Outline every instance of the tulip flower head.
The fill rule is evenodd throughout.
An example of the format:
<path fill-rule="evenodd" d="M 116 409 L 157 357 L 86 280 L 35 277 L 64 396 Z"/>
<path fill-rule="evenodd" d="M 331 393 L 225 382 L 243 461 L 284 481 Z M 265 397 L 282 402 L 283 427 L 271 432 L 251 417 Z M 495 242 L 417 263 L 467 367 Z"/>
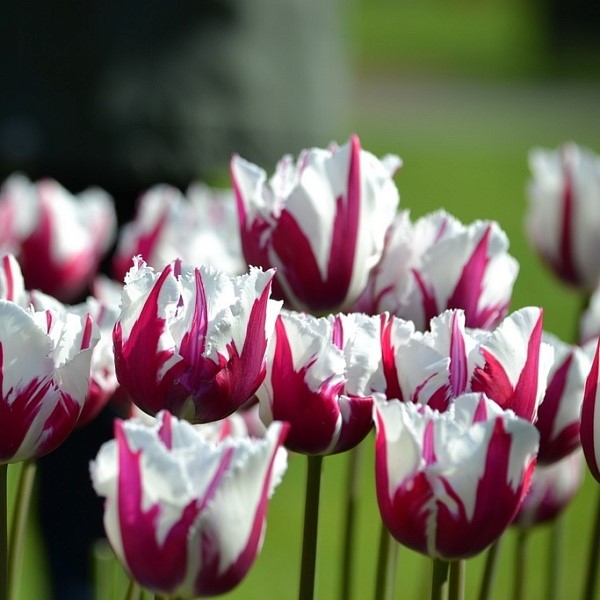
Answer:
<path fill-rule="evenodd" d="M 333 146 L 327 150 L 315 148 L 303 151 L 295 164 L 289 155 L 280 161 L 270 181 L 263 170 L 237 156 L 231 161 L 231 176 L 238 207 L 243 252 L 249 265 L 277 268 L 275 296 L 285 299 L 289 308 L 320 314 L 345 310 L 351 306 L 364 289 L 370 272 L 380 259 L 383 248 L 385 234 L 395 215 L 399 198 L 392 176 L 401 163 L 399 157 L 389 156 L 381 161 L 361 148 L 357 135 L 342 147 Z"/>
<path fill-rule="evenodd" d="M 381 262 L 372 272 L 368 288 L 359 302 L 361 308 L 373 314 L 387 311 L 407 320 L 412 320 L 419 331 L 426 329 L 431 319 L 445 310 L 453 308 L 464 310 L 468 327 L 490 329 L 497 325 L 507 313 L 514 283 L 518 272 L 518 263 L 508 252 L 508 238 L 495 222 L 479 220 L 466 227 L 442 210 L 419 219 L 412 225 L 407 211 L 403 211 L 396 219 L 388 234 Z"/>
<path fill-rule="evenodd" d="M 290 423 L 290 431 L 286 440 L 286 447 L 299 453 L 327 455 L 347 450 L 358 444 L 372 428 L 372 394 L 382 387 L 380 364 L 381 353 L 378 336 L 379 318 L 359 314 L 341 315 L 318 318 L 308 315 L 285 311 L 278 317 L 267 360 L 267 377 L 257 392 L 260 404 L 260 416 L 265 425 L 276 419 Z"/>
<path fill-rule="evenodd" d="M 130 267 L 133 256 L 140 255 L 152 268 L 161 269 L 178 257 L 185 263 L 209 265 L 231 274 L 241 274 L 247 270 L 242 254 L 234 195 L 231 190 L 213 190 L 198 182 L 189 188 L 185 196 L 177 189 L 167 185 L 158 185 L 148 190 L 140 197 L 135 220 L 125 225 L 120 232 L 116 251 L 113 261 L 114 276 L 122 281 Z"/>
<path fill-rule="evenodd" d="M 39 289 L 65 302 L 77 299 L 85 290 L 97 272 L 101 258 L 110 247 L 116 234 L 116 217 L 112 200 L 107 193 L 97 188 L 90 188 L 74 197 L 54 180 L 43 180 L 34 185 L 34 193 L 29 195 L 28 210 L 37 217 L 31 230 L 20 246 L 19 259 L 28 289 Z"/>
<path fill-rule="evenodd" d="M 144 587 L 156 593 L 187 599 L 225 593 L 237 585 L 248 572 L 260 550 L 264 536 L 268 501 L 286 468 L 286 455 L 281 446 L 288 426 L 281 423 L 272 423 L 263 439 L 226 438 L 219 443 L 207 441 L 187 422 L 177 420 L 164 410 L 150 426 L 136 419 L 115 422 L 115 439 L 104 444 L 90 467 L 94 488 L 99 495 L 105 497 L 104 523 L 107 536 L 117 556 L 131 577 Z"/>
<path fill-rule="evenodd" d="M 32 200 L 31 196 L 35 193 L 31 181 L 24 175 L 16 173 L 7 178 L 0 190 L 0 222 L 2 226 L 0 230 L 0 247 L 2 251 L 18 255 L 22 241 L 30 232 L 33 228 L 36 216 L 30 208 Z"/>
<path fill-rule="evenodd" d="M 579 489 L 583 481 L 583 458 L 581 450 L 572 453 L 554 463 L 545 465 L 538 463 L 535 469 L 530 487 L 513 521 L 514 525 L 525 527 L 541 524 L 554 520 L 568 505 Z"/>
<path fill-rule="evenodd" d="M 168 265 L 158 275 L 138 256 L 125 280 L 120 313 L 113 334 L 117 378 L 136 404 L 148 414 L 157 414 L 162 408 L 194 422 L 206 422 L 220 419 L 232 413 L 250 399 L 264 379 L 267 341 L 272 331 L 281 304 L 269 299 L 273 273 L 254 269 L 244 276 L 229 276 L 208 267 L 194 268 L 177 260 Z"/>
<path fill-rule="evenodd" d="M 546 333 L 543 340 L 554 348 L 554 361 L 549 373 L 548 382 L 543 402 L 539 406 L 538 417 L 535 424 L 540 433 L 540 447 L 537 462 L 547 464 L 560 460 L 580 447 L 580 418 L 586 379 L 590 371 L 595 344 L 591 344 L 582 349 L 577 346 L 571 346 Z"/>
<path fill-rule="evenodd" d="M 10 463 L 38 457 L 48 453 L 62 443 L 76 426 L 83 408 L 89 385 L 92 351 L 100 336 L 89 315 L 62 314 L 52 310 L 35 311 L 22 308 L 13 302 L 0 300 L 0 432 L 0 463 Z"/>
<path fill-rule="evenodd" d="M 587 343 L 600 337 L 600 287 L 596 287 L 591 295 L 589 299 L 588 305 L 581 315 L 579 326 L 579 339 L 580 343 Z"/>
<path fill-rule="evenodd" d="M 589 470 L 595 479 L 600 483 L 600 339 L 596 341 L 596 348 L 590 371 L 586 380 L 584 394 L 581 411 L 580 434 L 581 443 Z"/>
<path fill-rule="evenodd" d="M 482 392 L 503 408 L 513 410 L 518 416 L 534 422 L 546 388 L 546 380 L 553 361 L 553 348 L 542 342 L 542 309 L 529 307 L 514 312 L 506 318 L 492 331 L 465 328 L 465 313 L 461 310 L 448 310 L 431 320 L 429 332 L 415 332 L 413 323 L 394 317 L 381 316 L 381 344 L 385 388 L 381 390 L 389 398 L 396 398 L 403 401 L 424 404 L 441 411 L 446 410 L 454 398 L 466 392 Z"/>
<path fill-rule="evenodd" d="M 590 291 L 594 289 L 600 276 L 600 264 L 598 257 L 600 246 L 600 158 L 591 151 L 568 142 L 556 150 L 535 149 L 530 152 L 529 160 L 532 177 L 528 187 L 529 209 L 526 219 L 526 228 L 533 247 L 559 278 L 568 283 Z"/>
<path fill-rule="evenodd" d="M 93 297 L 88 297 L 86 302 L 72 306 L 66 306 L 50 296 L 34 290 L 29 295 L 30 304 L 36 310 L 43 310 L 50 309 L 63 316 L 70 313 L 83 317 L 90 316 L 99 331 L 99 340 L 93 350 L 90 368 L 89 390 L 78 423 L 78 428 L 91 422 L 104 407 L 118 388 L 118 382 L 116 376 L 112 337 L 113 328 L 119 314 L 118 307 L 100 301 Z"/>
<path fill-rule="evenodd" d="M 447 560 L 466 558 L 477 554 L 497 539 L 511 522 L 529 486 L 533 473 L 539 435 L 536 429 L 528 422 L 501 408 L 482 394 L 466 394 L 455 399 L 446 412 L 441 413 L 428 407 L 396 401 L 377 403 L 374 412 L 377 433 L 375 450 L 377 499 L 383 521 L 393 536 L 401 543 L 422 554 Z"/>

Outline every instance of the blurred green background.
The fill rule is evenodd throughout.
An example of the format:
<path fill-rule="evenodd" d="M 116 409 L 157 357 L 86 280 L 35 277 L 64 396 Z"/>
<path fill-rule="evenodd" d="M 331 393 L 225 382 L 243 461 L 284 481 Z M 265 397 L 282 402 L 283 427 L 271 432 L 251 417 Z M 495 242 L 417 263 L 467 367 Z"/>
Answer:
<path fill-rule="evenodd" d="M 512 309 L 528 305 L 543 305 L 546 329 L 572 342 L 581 300 L 577 293 L 559 284 L 534 255 L 523 233 L 528 150 L 535 146 L 554 147 L 568 139 L 598 150 L 600 92 L 597 75 L 598 53 L 584 33 L 569 30 L 560 38 L 552 28 L 551 3 L 490 0 L 479 2 L 472 0 L 356 0 L 342 6 L 345 37 L 351 59 L 351 76 L 347 93 L 348 122 L 337 132 L 341 142 L 353 131 L 359 134 L 363 147 L 378 155 L 398 153 L 405 164 L 397 176 L 402 208 L 409 208 L 414 218 L 442 207 L 467 223 L 477 219 L 496 219 L 510 237 L 512 253 L 521 263 L 513 298 Z M 271 503 L 263 552 L 245 582 L 226 598 L 295 598 L 298 585 L 305 461 L 302 456 L 291 456 L 288 472 Z M 317 599 L 336 598 L 344 508 L 346 455 L 325 459 L 317 574 Z M 565 575 L 559 597 L 569 591 L 580 594 L 598 488 L 589 478 L 565 516 Z M 372 438 L 365 441 L 364 480 L 354 578 L 356 599 L 372 596 L 380 521 L 374 496 Z M 401 548 L 399 559 L 397 598 L 424 598 L 429 561 Z M 542 527 L 532 535 L 528 558 L 528 598 L 542 598 L 549 533 Z M 33 527 L 27 560 L 32 567 L 23 583 L 23 599 L 45 598 L 43 562 Z M 504 539 L 495 598 L 510 598 L 512 591 L 514 533 Z M 480 582 L 482 561 L 479 557 L 467 563 L 467 598 L 474 598 Z"/>

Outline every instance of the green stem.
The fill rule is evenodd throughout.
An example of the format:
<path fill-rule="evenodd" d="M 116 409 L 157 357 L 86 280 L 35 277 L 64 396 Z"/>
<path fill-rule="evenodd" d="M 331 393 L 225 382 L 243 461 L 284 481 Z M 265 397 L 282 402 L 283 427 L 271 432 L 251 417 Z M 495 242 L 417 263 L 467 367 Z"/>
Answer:
<path fill-rule="evenodd" d="M 390 543 L 390 535 L 384 523 L 382 521 L 381 526 L 377 564 L 375 594 L 374 596 L 375 600 L 384 600 L 387 577 L 388 558 Z"/>
<path fill-rule="evenodd" d="M 7 564 L 8 560 L 7 553 L 8 548 L 7 513 L 7 480 L 8 464 L 1 464 L 0 467 L 0 600 L 8 600 L 8 571 Z"/>
<path fill-rule="evenodd" d="M 559 515 L 550 526 L 550 537 L 548 561 L 547 586 L 546 596 L 547 600 L 557 600 L 562 597 L 561 593 L 562 585 L 562 560 L 565 528 L 564 515 Z"/>
<path fill-rule="evenodd" d="M 343 544 L 342 563 L 340 587 L 340 600 L 349 600 L 351 596 L 354 552 L 356 523 L 356 514 L 360 496 L 363 448 L 362 443 L 348 453 L 348 466 L 346 488 L 346 513 Z"/>
<path fill-rule="evenodd" d="M 518 531 L 516 543 L 515 560 L 514 587 L 514 592 L 513 596 L 514 600 L 525 600 L 526 596 L 526 572 L 527 544 L 529 535 L 529 531 L 526 527 Z"/>
<path fill-rule="evenodd" d="M 588 568 L 584 596 L 584 600 L 594 600 L 597 581 L 598 566 L 600 555 L 600 496 L 599 494 L 595 522 L 588 557 Z"/>
<path fill-rule="evenodd" d="M 376 576 L 375 600 L 392 600 L 395 594 L 396 572 L 399 545 L 392 537 L 383 523 L 382 523 L 378 553 Z"/>
<path fill-rule="evenodd" d="M 299 594 L 299 600 L 312 600 L 314 597 L 316 562 L 318 518 L 321 476 L 322 456 L 318 455 L 307 455 L 307 475 L 305 505 L 303 537 L 301 570 Z"/>
<path fill-rule="evenodd" d="M 391 538 L 390 541 L 390 547 L 388 553 L 388 565 L 387 572 L 388 572 L 386 585 L 387 589 L 386 600 L 393 600 L 395 596 L 396 579 L 398 556 L 400 545 L 395 539 Z"/>
<path fill-rule="evenodd" d="M 464 600 L 465 596 L 465 580 L 466 562 L 463 558 L 459 560 L 454 560 L 450 562 L 449 575 L 449 595 L 448 593 L 449 600 Z"/>
<path fill-rule="evenodd" d="M 489 549 L 487 553 L 479 600 L 490 600 L 494 582 L 497 571 L 500 543 L 502 538 L 499 538 Z"/>
<path fill-rule="evenodd" d="M 448 580 L 449 562 L 442 559 L 436 558 L 433 561 L 432 578 L 431 591 L 430 600 L 446 600 L 448 592 Z"/>
<path fill-rule="evenodd" d="M 130 579 L 126 592 L 125 599 L 123 600 L 140 600 L 141 594 L 141 589 L 133 579 Z"/>
<path fill-rule="evenodd" d="M 36 475 L 37 465 L 34 460 L 27 460 L 22 463 L 14 504 L 10 533 L 10 543 L 8 551 L 8 596 L 10 600 L 17 600 L 19 596 L 19 587 L 21 575 L 25 542 L 27 522 L 30 511 L 31 499 Z"/>

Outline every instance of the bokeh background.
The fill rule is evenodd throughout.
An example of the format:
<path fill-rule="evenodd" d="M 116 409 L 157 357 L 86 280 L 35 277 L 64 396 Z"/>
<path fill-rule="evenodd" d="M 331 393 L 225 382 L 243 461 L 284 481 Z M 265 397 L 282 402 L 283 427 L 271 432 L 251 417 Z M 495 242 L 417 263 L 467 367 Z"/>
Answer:
<path fill-rule="evenodd" d="M 3 177 L 18 168 L 31 177 L 53 176 L 75 192 L 91 184 L 101 184 L 114 195 L 122 222 L 131 216 L 136 195 L 146 186 L 165 180 L 184 188 L 193 177 L 226 185 L 228 157 L 235 151 L 271 170 L 283 152 L 297 153 L 302 147 L 345 141 L 352 131 L 359 134 L 363 147 L 376 154 L 397 153 L 405 162 L 396 179 L 403 208 L 409 208 L 414 218 L 443 207 L 466 223 L 479 219 L 496 219 L 509 236 L 512 253 L 521 263 L 511 308 L 542 304 L 546 328 L 568 342 L 575 339 L 580 296 L 556 281 L 534 255 L 523 233 L 529 149 L 535 146 L 555 147 L 568 139 L 600 151 L 600 22 L 600 5 L 590 0 L 340 0 L 320 3 L 301 0 L 206 1 L 204 17 L 188 2 L 168 4 L 173 18 L 164 19 L 166 3 L 136 2 L 106 2 L 94 8 L 88 3 L 15 3 L 3 6 L 4 25 L 17 24 L 2 38 L 6 87 L 0 98 L 0 165 Z M 299 574 L 305 459 L 291 455 L 288 472 L 271 503 L 263 552 L 245 582 L 226 598 L 295 598 Z M 317 572 L 317 598 L 335 598 L 344 507 L 346 456 L 325 459 Z M 355 570 L 355 599 L 372 596 L 380 521 L 374 495 L 372 440 L 367 438 Z M 598 488 L 589 478 L 565 516 L 565 576 L 562 591 L 580 592 Z M 397 598 L 425 598 L 429 573 L 429 561 L 401 548 L 398 573 Z M 38 527 L 32 522 L 27 559 L 31 567 L 23 584 L 23 599 L 49 597 L 46 565 Z M 543 527 L 532 536 L 528 550 L 528 598 L 541 597 L 550 531 Z M 514 532 L 504 539 L 495 599 L 509 598 L 512 591 Z M 476 597 L 483 560 L 476 558 L 467 562 L 467 597 Z"/>

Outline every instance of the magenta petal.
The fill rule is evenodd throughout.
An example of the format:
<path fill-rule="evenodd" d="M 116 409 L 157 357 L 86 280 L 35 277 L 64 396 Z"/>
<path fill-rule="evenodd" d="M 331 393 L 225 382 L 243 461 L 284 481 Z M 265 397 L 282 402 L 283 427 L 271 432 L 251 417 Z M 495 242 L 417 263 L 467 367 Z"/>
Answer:
<path fill-rule="evenodd" d="M 371 430 L 373 426 L 372 408 L 373 402 L 372 398 L 349 398 L 341 396 L 338 401 L 341 414 L 342 414 L 342 422 L 339 437 L 333 449 L 330 453 L 332 454 L 346 451 L 358 445 L 366 436 Z"/>
<path fill-rule="evenodd" d="M 535 423 L 536 427 L 540 433 L 540 447 L 537 460 L 542 463 L 554 462 L 565 457 L 579 446 L 579 422 L 570 424 L 553 438 L 554 424 L 562 401 L 569 401 L 569 398 L 563 398 L 568 376 L 573 360 L 572 352 L 554 373 L 548 384 L 544 399 L 539 408 L 537 421 Z"/>
<path fill-rule="evenodd" d="M 519 416 L 531 422 L 535 420 L 537 413 L 537 397 L 539 373 L 539 363 L 542 334 L 542 313 L 540 309 L 540 315 L 531 333 L 528 343 L 526 360 L 514 389 L 501 363 L 486 349 L 482 347 L 482 353 L 485 359 L 485 365 L 475 370 L 471 380 L 471 387 L 472 391 L 484 393 L 503 408 L 512 410 Z"/>
<path fill-rule="evenodd" d="M 268 493 L 278 447 L 284 442 L 289 427 L 284 426 L 281 431 L 278 443 L 275 446 L 266 474 L 257 508 L 253 520 L 253 524 L 246 544 L 236 561 L 223 572 L 219 574 L 219 555 L 214 549 L 214 545 L 208 535 L 203 535 L 201 541 L 201 568 L 195 581 L 195 593 L 200 596 L 211 596 L 225 593 L 240 583 L 252 565 L 260 549 L 268 505 Z"/>
<path fill-rule="evenodd" d="M 392 334 L 394 317 L 386 314 L 381 314 L 381 333 L 382 365 L 386 384 L 386 388 L 385 392 L 388 399 L 393 399 L 404 400 L 398 377 L 395 361 L 395 350 L 391 338 Z"/>
<path fill-rule="evenodd" d="M 574 213 L 573 178 L 570 162 L 567 153 L 563 153 L 562 158 L 562 162 L 564 178 L 564 185 L 562 197 L 562 209 L 559 254 L 553 266 L 561 278 L 570 283 L 577 284 L 581 281 L 573 256 L 574 245 L 573 240 L 573 221 Z"/>
<path fill-rule="evenodd" d="M 488 249 L 491 232 L 491 225 L 487 226 L 484 233 L 464 267 L 452 294 L 447 302 L 447 308 L 460 308 L 464 310 L 467 327 L 492 328 L 502 315 L 498 315 L 492 322 L 487 322 L 488 313 L 478 311 L 478 304 L 484 288 L 484 279 L 489 262 Z"/>
<path fill-rule="evenodd" d="M 156 529 L 161 510 L 160 505 L 156 504 L 146 510 L 142 509 L 143 490 L 140 452 L 134 452 L 129 449 L 126 437 L 122 430 L 122 424 L 117 422 L 115 428 L 115 436 L 117 440 L 119 455 L 118 496 L 117 501 L 122 545 L 126 564 L 136 581 L 145 587 L 162 592 L 172 592 L 182 582 L 185 575 L 188 561 L 187 550 L 187 537 L 199 513 L 197 501 L 193 500 L 184 509 L 180 519 L 173 524 L 162 543 L 158 543 Z"/>
<path fill-rule="evenodd" d="M 460 326 L 457 311 L 452 314 L 452 327 L 450 341 L 450 384 L 452 395 L 455 397 L 460 395 L 466 391 L 468 374 L 468 368 L 464 336 L 464 332 Z"/>
<path fill-rule="evenodd" d="M 385 423 L 376 410 L 377 432 L 375 443 L 375 470 L 377 501 L 383 522 L 395 539 L 404 545 L 423 554 L 427 554 L 427 523 L 429 514 L 425 507 L 429 505 L 433 497 L 432 489 L 423 472 L 417 473 L 396 489 L 390 498 L 388 456 L 387 457 Z"/>
<path fill-rule="evenodd" d="M 171 276 L 172 266 L 168 265 L 155 283 L 127 339 L 123 341 L 121 322 L 117 322 L 113 334 L 116 374 L 120 384 L 128 391 L 134 401 L 141 409 L 150 414 L 157 414 L 160 410 L 165 409 L 178 416 L 188 395 L 185 389 L 173 385 L 174 380 L 184 372 L 185 362 L 180 361 L 166 373 L 161 372 L 165 364 L 174 355 L 174 350 L 159 350 L 160 337 L 165 327 L 165 319 L 158 315 L 158 298 L 162 287 L 167 277 Z"/>
<path fill-rule="evenodd" d="M 204 359 L 205 369 L 204 380 L 194 393 L 197 399 L 195 416 L 198 422 L 207 422 L 219 420 L 233 413 L 250 399 L 263 381 L 266 373 L 265 356 L 267 346 L 266 325 L 267 311 L 272 284 L 268 283 L 259 298 L 254 301 L 248 322 L 243 346 L 240 353 L 233 342 L 228 346 L 229 358 L 227 362 L 220 365 L 221 369 L 217 371 L 217 366 L 208 359 Z M 206 368 L 214 368 L 213 374 Z"/>
<path fill-rule="evenodd" d="M 600 390 L 599 385 L 600 370 L 599 366 L 600 358 L 600 340 L 599 340 L 594 357 L 589 375 L 586 380 L 581 416 L 580 435 L 581 443 L 588 466 L 595 479 L 600 482 L 600 465 L 598 459 L 598 451 L 597 446 L 599 437 L 596 428 L 597 414 L 600 398 L 599 394 Z"/>
<path fill-rule="evenodd" d="M 275 332 L 276 336 L 271 379 L 273 396 L 271 408 L 273 419 L 290 423 L 290 429 L 285 444 L 288 449 L 303 453 L 316 454 L 326 451 L 333 441 L 339 416 L 339 410 L 336 399 L 341 386 L 331 387 L 325 381 L 319 390 L 314 391 L 309 388 L 305 380 L 306 371 L 310 365 L 304 366 L 298 371 L 294 370 L 292 352 L 283 320 L 280 316 L 276 321 Z"/>
<path fill-rule="evenodd" d="M 468 521 L 461 500 L 447 488 L 458 504 L 459 510 L 457 514 L 451 511 L 446 504 L 438 502 L 436 549 L 438 555 L 446 559 L 466 558 L 477 554 L 497 539 L 509 525 L 517 511 L 523 498 L 529 487 L 535 464 L 535 459 L 526 466 L 523 477 L 514 490 L 509 479 L 509 466 L 512 442 L 512 436 L 506 431 L 502 418 L 497 418 L 487 451 L 484 473 L 478 484 L 477 489 L 474 514 Z"/>

